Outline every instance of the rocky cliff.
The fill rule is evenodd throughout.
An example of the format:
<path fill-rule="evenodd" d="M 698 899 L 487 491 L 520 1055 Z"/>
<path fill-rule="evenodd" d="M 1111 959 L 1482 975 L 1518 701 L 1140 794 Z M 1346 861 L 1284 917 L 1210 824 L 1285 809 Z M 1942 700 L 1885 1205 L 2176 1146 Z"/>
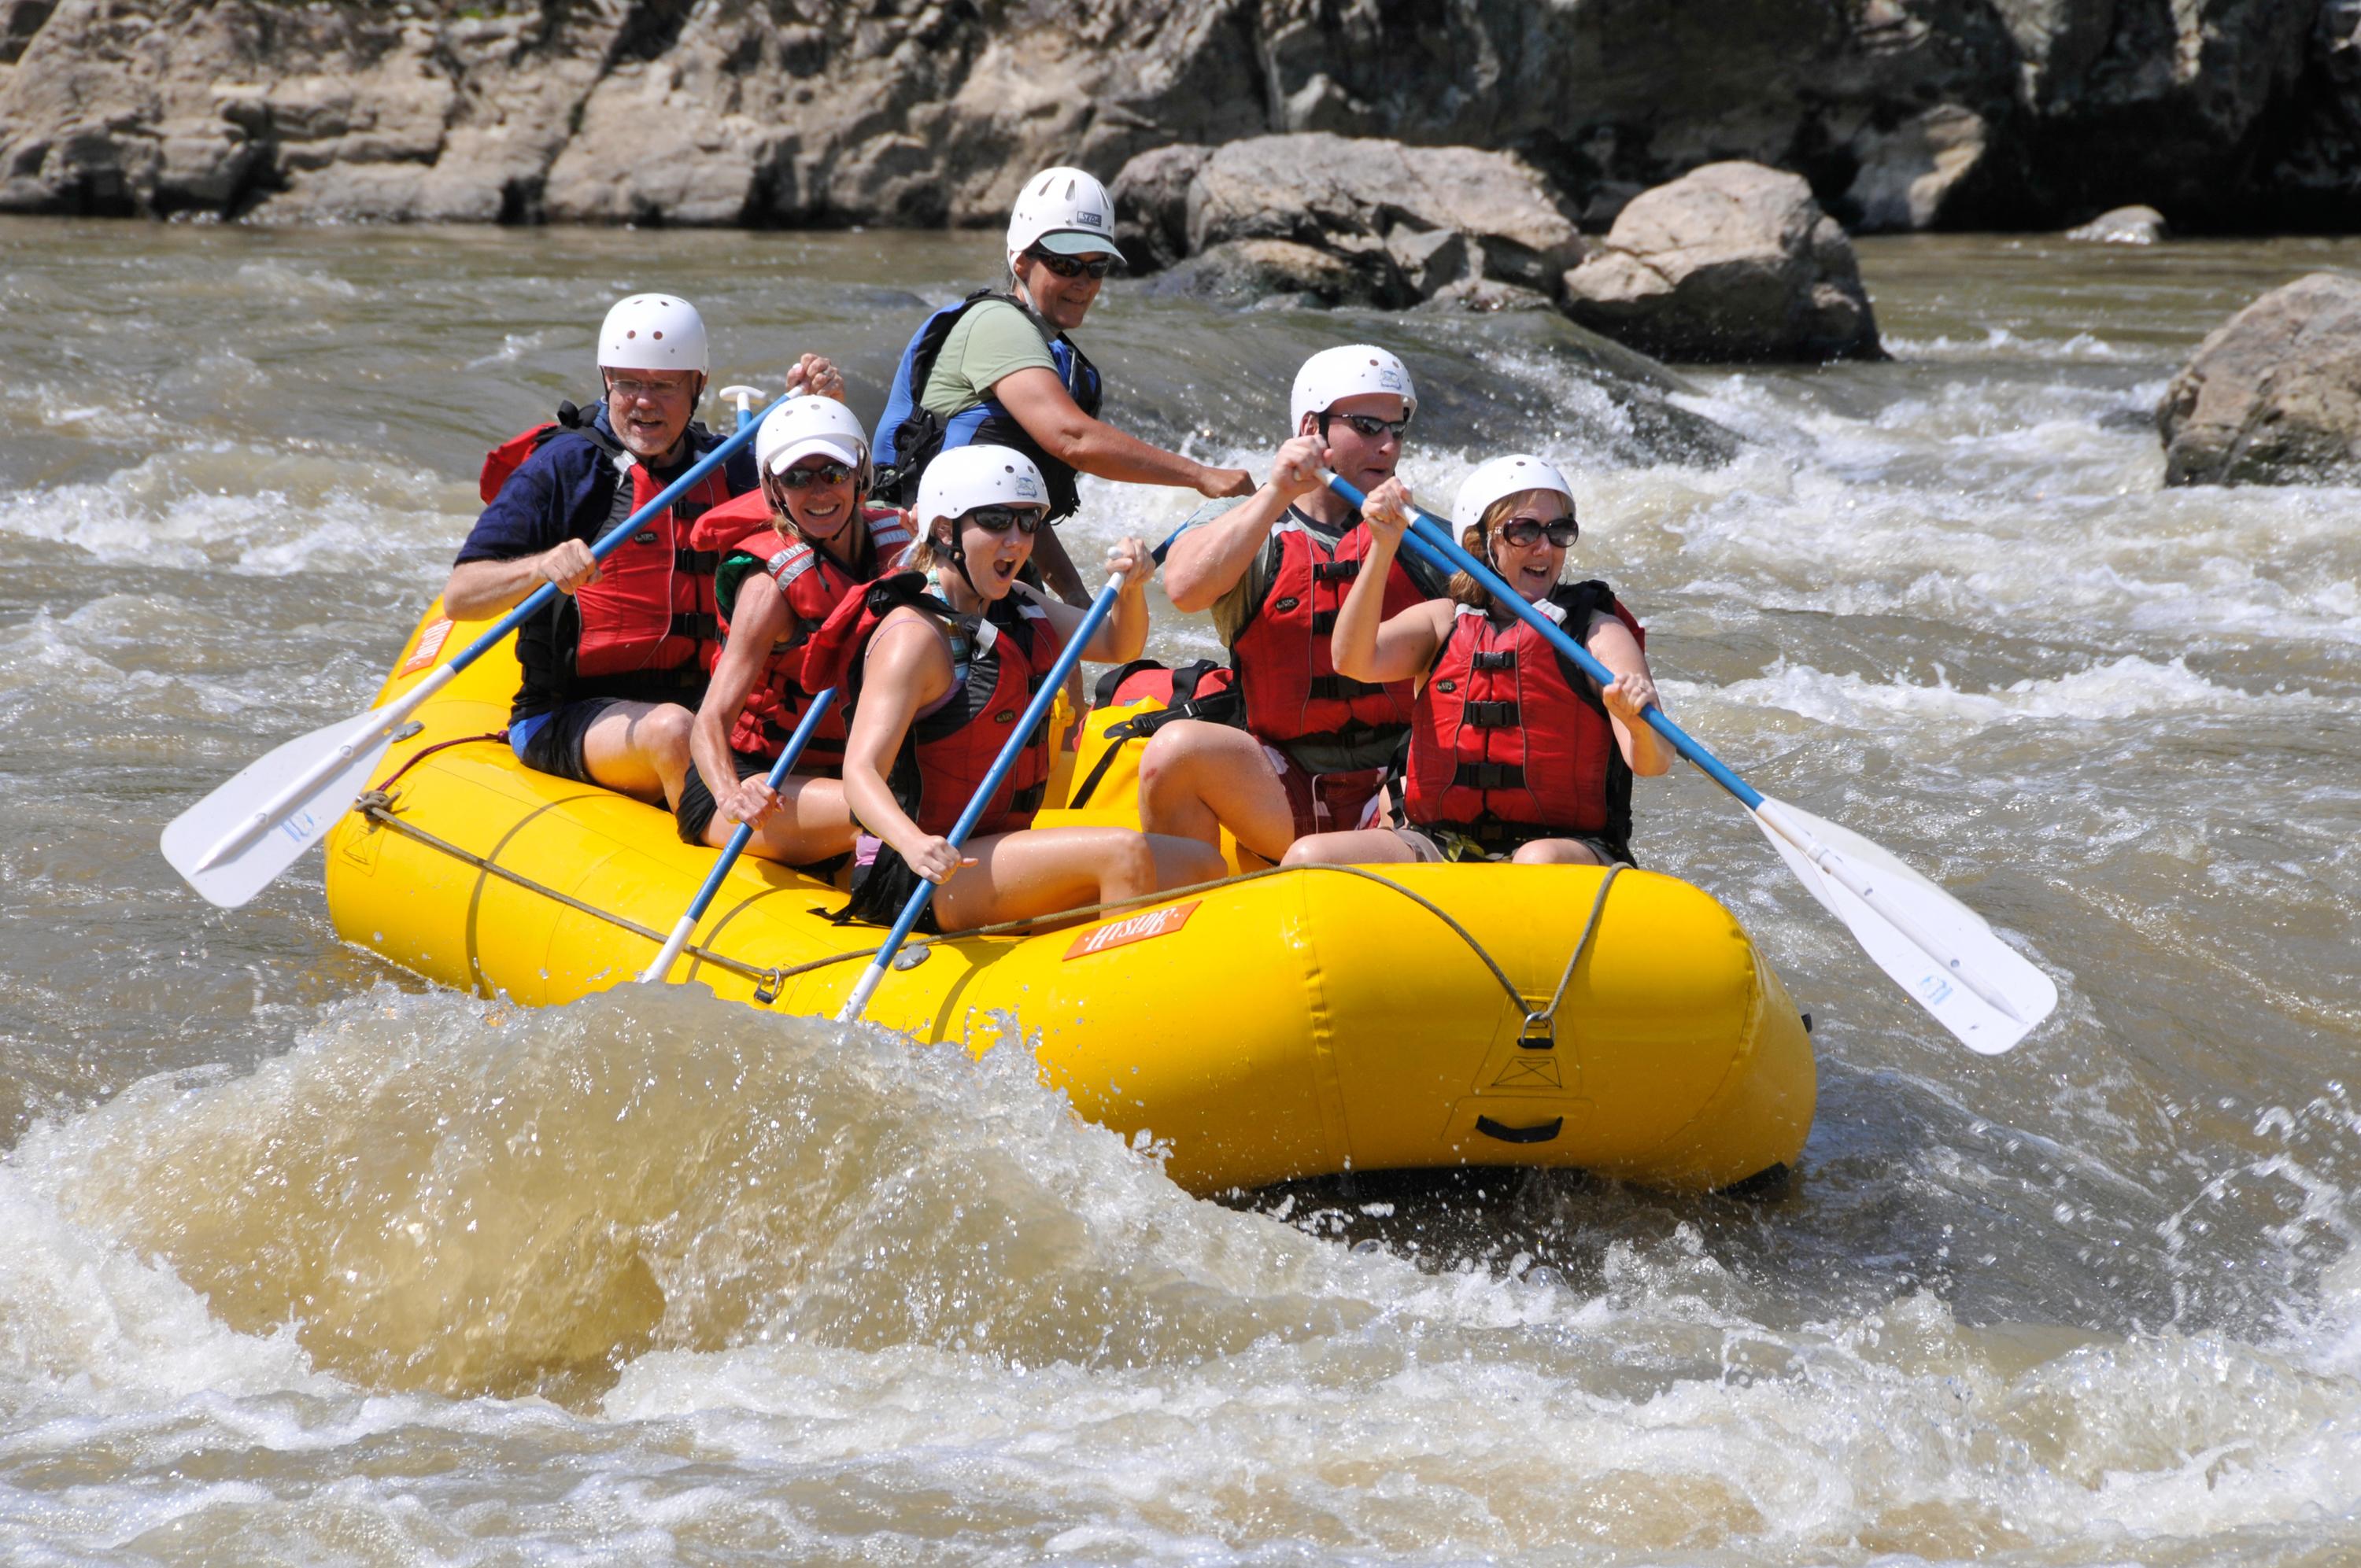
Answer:
<path fill-rule="evenodd" d="M 0 209 L 56 213 L 250 215 L 261 218 L 796 225 L 996 222 L 1026 170 L 1062 160 L 1112 173 L 1145 148 L 1306 129 L 1514 150 L 1566 192 L 1586 228 L 1604 227 L 1639 191 L 1718 159 L 1751 159 L 1802 172 L 1826 210 L 1853 227 L 2058 226 L 2130 201 L 2156 205 L 2180 228 L 2353 226 L 2361 207 L 2361 0 L 631 0 L 375 5 L 341 0 L 0 0 Z"/>

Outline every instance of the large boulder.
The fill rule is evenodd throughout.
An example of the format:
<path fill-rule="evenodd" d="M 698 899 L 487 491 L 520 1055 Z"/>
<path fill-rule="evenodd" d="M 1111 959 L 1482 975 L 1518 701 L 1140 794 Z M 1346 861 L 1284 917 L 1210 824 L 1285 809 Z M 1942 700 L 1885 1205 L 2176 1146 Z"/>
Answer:
<path fill-rule="evenodd" d="M 1619 215 L 1602 247 L 1564 278 L 1565 310 L 1578 322 L 1664 359 L 1712 362 L 1884 357 L 1850 241 L 1839 225 L 1822 212 L 1803 178 L 1748 162 L 1713 163 L 1632 200 Z"/>
<path fill-rule="evenodd" d="M 1133 272 L 1146 273 L 1171 267 L 1188 254 L 1187 211 L 1189 191 L 1199 171 L 1213 156 L 1213 149 L 1201 145 L 1179 144 L 1139 154 L 1126 164 L 1109 188 L 1116 214 L 1116 239 Z"/>
<path fill-rule="evenodd" d="M 2261 297 L 2208 336 L 2169 386 L 2156 413 L 2166 445 L 2168 485 L 2352 481 L 2361 477 L 2361 280 L 2323 272 L 2305 277 Z"/>
<path fill-rule="evenodd" d="M 1463 147 L 1411 148 L 1391 141 L 1312 133 L 1249 138 L 1221 147 L 1202 162 L 1188 183 L 1185 239 L 1192 254 L 1240 240 L 1279 240 L 1327 252 L 1389 280 L 1385 303 L 1411 303 L 1467 279 L 1489 279 L 1555 292 L 1555 280 L 1584 255 L 1583 240 L 1551 184 L 1519 156 Z"/>

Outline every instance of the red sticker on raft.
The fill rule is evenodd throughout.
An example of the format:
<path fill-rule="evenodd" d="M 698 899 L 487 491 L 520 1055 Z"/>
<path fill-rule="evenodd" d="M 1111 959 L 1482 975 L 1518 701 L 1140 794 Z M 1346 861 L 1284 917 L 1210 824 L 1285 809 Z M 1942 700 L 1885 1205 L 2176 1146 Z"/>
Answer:
<path fill-rule="evenodd" d="M 397 679 L 427 668 L 435 662 L 453 628 L 453 623 L 449 619 L 439 618 L 421 633 L 415 649 L 393 673 Z"/>
<path fill-rule="evenodd" d="M 1166 936 L 1181 929 L 1201 902 L 1193 901 L 1122 919 L 1092 929 L 1078 937 L 1063 957 L 1068 960 L 1140 941 Z"/>

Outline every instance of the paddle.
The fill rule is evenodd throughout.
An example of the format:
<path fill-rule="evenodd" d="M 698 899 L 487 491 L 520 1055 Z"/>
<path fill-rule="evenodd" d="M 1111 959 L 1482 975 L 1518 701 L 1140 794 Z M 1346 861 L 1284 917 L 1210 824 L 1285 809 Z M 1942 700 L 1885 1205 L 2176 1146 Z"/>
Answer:
<path fill-rule="evenodd" d="M 653 961 L 637 977 L 644 983 L 663 981 L 689 939 L 697 923 L 705 916 L 727 874 L 752 839 L 754 829 L 752 824 L 741 822 L 732 834 L 694 900 L 673 928 Z M 774 793 L 800 754 L 835 698 L 835 688 L 829 687 L 816 695 L 765 779 Z"/>
<path fill-rule="evenodd" d="M 1995 1056 L 2011 1048 L 2055 1008 L 2058 992 L 2048 977 L 1998 938 L 1975 913 L 1873 842 L 1757 792 L 1652 704 L 1642 716 L 1678 752 L 1744 805 L 1781 857 L 1820 903 L 1844 922 L 1873 961 L 1969 1048 Z M 1490 569 L 1455 543 L 1439 520 L 1420 509 L 1404 538 L 1405 544 L 1430 565 L 1465 571 L 1603 686 L 1615 674 Z M 1334 492 L 1358 509 L 1366 498 L 1349 482 L 1331 474 L 1325 481 Z"/>
<path fill-rule="evenodd" d="M 1066 679 L 1081 658 L 1082 652 L 1112 611 L 1122 587 L 1121 576 L 1110 577 L 1068 641 L 1014 728 L 1012 735 L 946 838 L 954 848 L 962 848 L 983 809 L 1027 746 L 1027 740 L 1046 718 Z M 857 1020 L 935 892 L 937 884 L 922 880 L 906 902 L 884 944 L 864 970 L 836 1018 L 839 1023 Z"/>
<path fill-rule="evenodd" d="M 545 583 L 465 649 L 390 704 L 331 724 L 282 745 L 241 771 L 173 820 L 160 837 L 164 856 L 198 892 L 218 905 L 233 907 L 247 901 L 331 828 L 351 806 L 408 716 L 554 600 L 558 589 Z M 662 511 L 754 438 L 760 422 L 742 417 L 740 428 L 648 503 L 604 535 L 591 549 L 593 559 L 604 559 L 643 521 Z"/>

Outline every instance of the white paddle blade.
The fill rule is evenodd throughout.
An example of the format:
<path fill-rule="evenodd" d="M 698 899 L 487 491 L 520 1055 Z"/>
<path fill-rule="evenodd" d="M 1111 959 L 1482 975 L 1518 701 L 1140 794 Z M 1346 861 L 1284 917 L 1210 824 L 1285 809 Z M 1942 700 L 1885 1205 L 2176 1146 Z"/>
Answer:
<path fill-rule="evenodd" d="M 311 845 L 326 835 L 358 795 L 391 742 L 381 730 L 384 714 L 370 710 L 289 741 L 242 770 L 174 820 L 165 828 L 159 843 L 166 859 L 200 894 L 217 905 L 233 908 L 247 902 Z M 355 750 L 253 832 L 254 821 L 292 783 L 320 766 L 348 745 Z M 246 841 L 217 856 L 215 850 L 243 835 Z"/>
<path fill-rule="evenodd" d="M 2055 1009 L 2058 991 L 2050 978 L 1996 936 L 1983 918 L 1878 845 L 1787 804 L 1765 799 L 1765 806 L 1817 839 L 1835 859 L 1827 870 L 1758 814 L 1757 824 L 1807 890 L 1848 927 L 1874 962 L 1962 1043 L 1979 1054 L 1996 1055 L 2009 1050 Z"/>

